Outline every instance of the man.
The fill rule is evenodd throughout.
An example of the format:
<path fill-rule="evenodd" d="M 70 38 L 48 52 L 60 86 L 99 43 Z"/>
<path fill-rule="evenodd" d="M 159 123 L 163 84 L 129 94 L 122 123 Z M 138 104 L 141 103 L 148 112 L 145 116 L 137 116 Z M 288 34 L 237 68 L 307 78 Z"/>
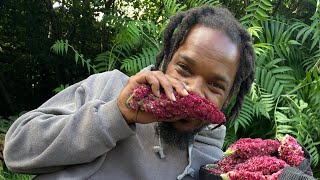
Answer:
<path fill-rule="evenodd" d="M 37 179 L 140 179 L 187 179 L 198 178 L 198 170 L 201 165 L 211 163 L 221 158 L 222 154 L 221 148 L 225 134 L 225 127 L 212 125 L 197 119 L 176 119 L 158 120 L 149 113 L 133 110 L 127 107 L 125 103 L 134 88 L 142 84 L 150 84 L 153 92 L 157 96 L 162 88 L 168 98 L 175 102 L 173 91 L 185 96 L 192 91 L 214 103 L 220 109 L 227 107 L 232 98 L 236 97 L 235 103 L 231 111 L 229 119 L 237 117 L 243 101 L 244 96 L 248 91 L 253 80 L 255 58 L 251 40 L 249 35 L 226 9 L 207 7 L 199 7 L 174 15 L 164 32 L 164 48 L 157 57 L 155 66 L 151 70 L 147 68 L 130 78 L 117 70 L 93 75 L 87 79 L 66 89 L 50 99 L 38 108 L 23 115 L 12 125 L 6 136 L 4 155 L 6 164 L 14 172 L 37 174 Z"/>

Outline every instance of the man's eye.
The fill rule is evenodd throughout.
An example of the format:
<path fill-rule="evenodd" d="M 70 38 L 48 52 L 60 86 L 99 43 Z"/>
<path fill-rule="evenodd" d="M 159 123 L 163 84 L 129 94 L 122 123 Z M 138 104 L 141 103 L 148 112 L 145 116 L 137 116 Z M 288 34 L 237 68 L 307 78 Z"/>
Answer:
<path fill-rule="evenodd" d="M 191 73 L 191 71 L 187 65 L 183 64 L 178 64 L 178 68 L 179 66 L 178 71 L 178 72 L 183 75 L 190 75 Z"/>
<path fill-rule="evenodd" d="M 224 91 L 225 90 L 224 86 L 220 85 L 222 84 L 216 83 L 209 83 L 210 88 L 222 90 Z"/>

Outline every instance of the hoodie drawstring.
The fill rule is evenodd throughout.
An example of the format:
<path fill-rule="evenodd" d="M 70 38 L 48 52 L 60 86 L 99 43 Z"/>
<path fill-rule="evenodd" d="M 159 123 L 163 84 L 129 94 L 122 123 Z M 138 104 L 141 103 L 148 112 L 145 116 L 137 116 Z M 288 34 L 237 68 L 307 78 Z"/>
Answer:
<path fill-rule="evenodd" d="M 185 169 L 184 169 L 183 173 L 178 176 L 177 179 L 177 180 L 181 180 L 183 178 L 187 175 L 189 175 L 193 177 L 194 177 L 194 170 L 195 169 L 191 168 L 192 159 L 191 154 L 193 146 L 193 143 L 190 143 L 188 147 L 188 162 L 189 162 Z"/>
<path fill-rule="evenodd" d="M 159 137 L 158 142 L 159 140 L 159 145 L 157 146 L 153 146 L 153 149 L 155 153 L 158 153 L 161 159 L 165 158 L 164 152 L 163 149 L 161 142 L 160 131 L 159 133 Z"/>
<path fill-rule="evenodd" d="M 188 164 L 185 168 L 182 174 L 180 174 L 177 178 L 177 180 L 179 180 L 183 179 L 186 175 L 191 175 L 189 176 L 194 177 L 194 170 L 195 169 L 191 168 L 192 159 L 191 154 L 193 146 L 193 143 L 190 143 L 188 146 Z M 162 146 L 160 133 L 159 131 L 159 135 L 158 139 L 159 145 L 153 146 L 153 151 L 156 153 L 158 153 L 161 159 L 165 158 L 164 151 L 163 147 Z"/>

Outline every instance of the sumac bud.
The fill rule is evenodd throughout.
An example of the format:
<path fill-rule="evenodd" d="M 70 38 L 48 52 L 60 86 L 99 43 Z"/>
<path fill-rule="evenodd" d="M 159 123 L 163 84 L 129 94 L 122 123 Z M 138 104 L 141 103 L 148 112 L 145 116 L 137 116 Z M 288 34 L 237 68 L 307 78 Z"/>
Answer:
<path fill-rule="evenodd" d="M 304 160 L 304 153 L 302 148 L 296 140 L 296 139 L 289 135 L 285 135 L 280 141 L 268 139 L 264 140 L 260 138 L 242 138 L 237 141 L 229 146 L 222 159 L 215 162 L 215 166 L 207 167 L 206 166 L 206 170 L 216 175 L 220 175 L 223 179 L 228 180 L 277 180 L 283 170 L 287 166 L 298 166 L 301 161 Z"/>
<path fill-rule="evenodd" d="M 280 140 L 281 142 L 279 149 L 279 157 L 283 160 L 287 162 L 290 166 L 298 166 L 301 161 L 305 159 L 304 157 L 304 153 L 301 146 L 300 145 L 295 138 L 287 134 Z"/>
<path fill-rule="evenodd" d="M 236 171 L 231 171 L 225 174 L 221 174 L 220 176 L 225 180 L 266 180 L 266 177 L 260 172 L 251 172 L 243 170 L 234 170 Z"/>
<path fill-rule="evenodd" d="M 132 95 L 128 98 L 127 102 L 127 106 L 133 109 L 137 110 L 139 109 L 143 111 L 151 113 L 159 119 L 171 119 L 176 117 L 187 118 L 193 118 L 209 122 L 214 124 L 218 124 L 225 123 L 226 121 L 225 115 L 210 101 L 195 94 L 196 93 L 191 92 L 186 96 L 182 96 L 175 92 L 174 93 L 177 101 L 172 101 L 167 98 L 164 92 L 160 91 L 160 97 L 155 96 L 152 91 L 150 85 L 141 85 L 133 90 Z"/>
<path fill-rule="evenodd" d="M 255 156 L 270 155 L 277 153 L 280 144 L 278 140 L 274 140 L 268 139 L 264 140 L 260 138 L 250 139 L 252 138 L 241 138 L 236 142 L 229 146 L 229 147 L 224 154 L 226 156 L 230 156 L 237 157 L 241 158 L 245 160 Z"/>
<path fill-rule="evenodd" d="M 284 161 L 275 157 L 269 156 L 257 156 L 249 159 L 245 162 L 237 165 L 235 167 L 236 170 L 243 170 L 253 172 L 258 172 L 256 171 L 262 172 L 263 175 L 269 175 L 277 172 L 287 166 L 288 164 Z"/>

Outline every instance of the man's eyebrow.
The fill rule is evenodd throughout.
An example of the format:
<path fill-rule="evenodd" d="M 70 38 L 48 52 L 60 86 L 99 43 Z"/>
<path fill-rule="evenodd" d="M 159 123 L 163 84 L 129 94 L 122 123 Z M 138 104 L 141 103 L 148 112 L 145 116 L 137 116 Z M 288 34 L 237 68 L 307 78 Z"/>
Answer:
<path fill-rule="evenodd" d="M 196 60 L 193 59 L 188 56 L 184 55 L 185 54 L 180 54 L 180 57 L 189 63 L 193 65 L 196 64 Z"/>

